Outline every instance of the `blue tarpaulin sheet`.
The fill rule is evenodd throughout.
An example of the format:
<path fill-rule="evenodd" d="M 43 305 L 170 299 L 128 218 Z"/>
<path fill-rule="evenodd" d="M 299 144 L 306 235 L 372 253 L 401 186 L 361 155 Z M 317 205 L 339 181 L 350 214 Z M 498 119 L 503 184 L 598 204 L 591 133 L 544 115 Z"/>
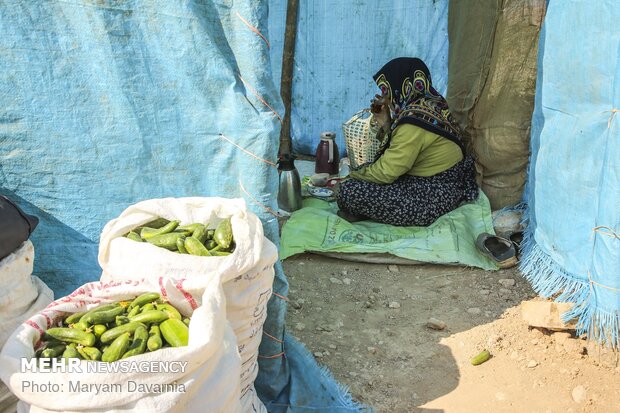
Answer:
<path fill-rule="evenodd" d="M 267 39 L 268 1 L 246 0 L 86 0 L 37 2 L 10 0 L 0 3 L 0 189 L 28 212 L 42 219 L 32 238 L 36 250 L 35 273 L 52 288 L 58 298 L 82 284 L 100 278 L 97 261 L 98 237 L 105 223 L 119 215 L 127 206 L 149 198 L 197 196 L 243 197 L 263 222 L 267 236 L 278 242 L 278 223 L 270 211 L 276 210 L 277 173 L 274 164 L 278 148 L 282 104 L 273 80 Z M 265 331 L 278 340 L 263 340 L 260 350 L 260 370 L 256 390 L 271 412 L 300 412 L 311 411 L 354 412 L 360 410 L 299 343 L 284 334 L 285 301 L 275 296 L 270 302 Z M 277 264 L 274 291 L 285 298 L 289 287 L 281 267 Z"/>
<path fill-rule="evenodd" d="M 343 156 L 345 149 L 341 126 L 359 110 L 369 107 L 370 101 L 378 91 L 372 77 L 390 59 L 401 56 L 418 57 L 425 61 L 431 71 L 434 85 L 444 96 L 447 88 L 448 63 L 448 0 L 399 0 L 379 2 L 375 0 L 338 0 L 334 1 L 300 1 L 293 74 L 293 89 L 291 119 L 291 135 L 295 152 L 314 156 L 322 131 L 333 131 L 337 133 L 336 142 Z M 283 38 L 285 24 L 286 0 L 270 0 L 270 11 L 269 24 L 273 72 L 276 85 L 280 84 Z"/>
<path fill-rule="evenodd" d="M 531 157 L 527 195 L 529 226 L 521 268 L 536 290 L 543 296 L 574 303 L 574 308 L 564 316 L 578 319 L 578 333 L 587 333 L 589 337 L 616 348 L 620 347 L 620 220 L 620 119 L 616 113 L 620 107 L 620 28 L 617 24 L 620 14 L 617 2 L 610 0 L 595 1 L 575 0 L 570 2 L 550 1 L 540 40 L 538 72 L 535 108 L 532 122 Z"/>

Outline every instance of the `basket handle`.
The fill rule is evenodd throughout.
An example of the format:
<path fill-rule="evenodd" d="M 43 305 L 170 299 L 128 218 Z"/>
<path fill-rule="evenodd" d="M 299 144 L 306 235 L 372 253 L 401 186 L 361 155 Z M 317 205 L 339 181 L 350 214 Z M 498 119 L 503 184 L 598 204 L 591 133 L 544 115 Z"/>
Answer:
<path fill-rule="evenodd" d="M 355 121 L 361 118 L 364 113 L 370 113 L 370 109 L 369 108 L 365 108 L 365 109 L 360 110 L 353 115 L 350 120 L 351 121 Z"/>

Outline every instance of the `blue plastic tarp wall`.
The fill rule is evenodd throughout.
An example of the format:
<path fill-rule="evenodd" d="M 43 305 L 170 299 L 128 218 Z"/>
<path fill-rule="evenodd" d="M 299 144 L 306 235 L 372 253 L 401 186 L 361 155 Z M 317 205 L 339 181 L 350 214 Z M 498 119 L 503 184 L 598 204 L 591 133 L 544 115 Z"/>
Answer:
<path fill-rule="evenodd" d="M 381 2 L 374 0 L 320 0 L 316 1 L 300 1 L 293 76 L 293 91 L 291 117 L 291 133 L 294 152 L 314 156 L 322 131 L 336 131 L 337 137 L 336 142 L 342 155 L 346 151 L 342 133 L 342 124 L 360 110 L 369 107 L 370 101 L 378 90 L 371 77 L 390 59 L 401 56 L 417 56 L 425 61 L 431 71 L 434 85 L 444 96 L 447 88 L 448 37 L 447 32 L 448 0 L 398 0 Z M 270 8 L 269 24 L 272 62 L 275 84 L 280 85 L 282 53 L 286 15 L 286 0 L 269 0 Z"/>
<path fill-rule="evenodd" d="M 33 238 L 37 248 L 37 273 L 59 294 L 67 293 L 78 284 L 99 278 L 96 256 L 98 238 L 103 225 L 132 203 L 149 197 L 210 195 L 234 197 L 243 195 L 241 185 L 262 202 L 270 204 L 278 175 L 274 168 L 257 168 L 257 163 L 223 138 L 220 134 L 269 160 L 276 160 L 278 119 L 256 97 L 254 91 L 279 109 L 281 102 L 272 82 L 265 44 L 223 5 L 217 6 L 211 1 L 184 1 L 32 2 L 10 1 L 2 3 L 0 26 L 0 114 L 1 186 L 33 207 L 44 219 Z M 257 19 L 268 11 L 250 0 L 235 3 L 234 11 Z"/>
<path fill-rule="evenodd" d="M 0 4 L 0 189 L 27 211 L 42 219 L 32 238 L 35 246 L 35 273 L 47 283 L 59 297 L 100 276 L 97 260 L 98 237 L 105 223 L 119 215 L 128 205 L 148 198 L 195 196 L 243 197 L 263 221 L 267 236 L 278 242 L 278 225 L 270 211 L 276 210 L 277 171 L 273 165 L 278 149 L 280 125 L 274 112 L 282 113 L 282 103 L 272 80 L 269 52 L 264 39 L 255 32 L 267 33 L 267 1 L 243 0 L 59 1 L 33 2 L 10 0 Z M 286 308 L 287 282 L 278 263 L 274 291 L 279 294 L 270 300 L 265 330 L 273 339 L 264 339 L 259 352 L 260 372 L 255 386 L 271 412 L 306 411 L 306 405 L 323 411 L 340 412 L 359 411 L 343 390 L 320 369 L 304 348 L 284 334 L 284 319 Z"/>
<path fill-rule="evenodd" d="M 615 347 L 620 347 L 620 151 L 620 118 L 615 114 L 620 106 L 620 13 L 617 2 L 612 0 L 591 1 L 575 0 L 568 2 L 550 1 L 540 40 L 537 87 L 531 138 L 531 158 L 527 196 L 529 222 L 527 242 L 522 261 L 521 269 L 541 295 L 575 303 L 573 310 L 564 315 L 568 319 L 578 317 L 578 333 L 587 333 L 589 337 Z"/>

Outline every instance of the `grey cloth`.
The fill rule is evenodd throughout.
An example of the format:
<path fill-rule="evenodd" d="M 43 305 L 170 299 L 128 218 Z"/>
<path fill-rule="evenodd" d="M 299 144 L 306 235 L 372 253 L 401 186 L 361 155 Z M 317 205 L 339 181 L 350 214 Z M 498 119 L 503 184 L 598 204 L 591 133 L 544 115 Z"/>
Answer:
<path fill-rule="evenodd" d="M 4 196 L 0 196 L 0 261 L 15 251 L 22 243 L 28 239 L 36 227 L 39 221 L 37 217 L 26 214 L 15 204 L 8 198 Z"/>

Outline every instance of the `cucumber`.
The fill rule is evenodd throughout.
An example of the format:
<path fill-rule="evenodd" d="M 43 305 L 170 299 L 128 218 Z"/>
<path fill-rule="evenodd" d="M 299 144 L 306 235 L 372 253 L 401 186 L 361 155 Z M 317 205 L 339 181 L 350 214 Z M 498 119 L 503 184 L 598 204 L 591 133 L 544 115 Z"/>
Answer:
<path fill-rule="evenodd" d="M 91 310 L 89 310 L 87 314 L 90 314 L 101 311 L 105 311 L 110 310 L 114 308 L 119 307 L 120 303 L 112 303 L 110 304 L 106 304 L 95 308 Z"/>
<path fill-rule="evenodd" d="M 144 242 L 144 241 L 139 234 L 133 231 L 128 232 L 125 237 L 131 240 L 138 242 Z"/>
<path fill-rule="evenodd" d="M 113 303 L 111 304 L 106 304 L 90 310 L 80 318 L 80 322 L 76 323 L 75 322 L 73 327 L 85 330 L 89 328 L 89 323 L 86 322 L 87 318 L 84 317 L 89 316 L 98 312 L 103 312 L 119 308 L 119 303 Z"/>
<path fill-rule="evenodd" d="M 85 322 L 89 324 L 104 324 L 115 320 L 117 316 L 125 312 L 125 308 L 118 306 L 108 310 L 98 311 L 84 315 L 80 320 L 80 323 Z"/>
<path fill-rule="evenodd" d="M 211 256 L 210 252 L 206 248 L 200 241 L 192 237 L 188 237 L 185 241 L 185 247 L 189 254 L 199 256 Z"/>
<path fill-rule="evenodd" d="M 129 348 L 122 357 L 123 359 L 125 358 L 142 354 L 146 351 L 147 343 L 149 336 L 146 327 L 138 327 L 134 333 L 133 340 Z"/>
<path fill-rule="evenodd" d="M 83 345 L 84 346 L 92 346 L 95 344 L 96 338 L 94 334 L 90 333 L 74 328 L 65 328 L 59 327 L 57 328 L 51 328 L 46 331 L 46 334 L 60 341 L 69 342 Z"/>
<path fill-rule="evenodd" d="M 83 351 L 84 347 L 82 346 L 80 346 L 76 348 L 76 349 L 81 358 L 86 360 L 90 360 L 90 357 Z"/>
<path fill-rule="evenodd" d="M 60 344 L 45 348 L 41 353 L 41 357 L 44 358 L 55 358 L 61 356 L 64 352 L 66 348 L 66 344 Z"/>
<path fill-rule="evenodd" d="M 143 227 L 140 232 L 140 236 L 144 239 L 148 241 L 153 237 L 162 235 L 170 233 L 176 229 L 180 222 L 176 220 L 170 222 L 164 226 L 158 229 L 153 228 L 149 227 Z"/>
<path fill-rule="evenodd" d="M 182 254 L 188 254 L 188 252 L 186 248 L 185 247 L 185 237 L 181 237 L 177 239 L 177 251 Z"/>
<path fill-rule="evenodd" d="M 169 319 L 159 324 L 160 331 L 165 341 L 173 347 L 179 347 L 188 345 L 189 330 L 187 325 L 184 324 L 181 320 L 177 319 Z"/>
<path fill-rule="evenodd" d="M 154 302 L 160 298 L 160 294 L 158 293 L 148 292 L 150 293 L 146 293 L 142 294 L 134 299 L 129 305 L 129 309 L 133 309 L 135 306 L 140 307 L 146 304 Z"/>
<path fill-rule="evenodd" d="M 140 309 L 139 313 L 142 313 L 148 311 L 155 310 L 156 308 L 154 304 L 153 303 L 150 303 L 143 305 Z M 131 317 L 138 314 L 132 314 L 128 316 Z"/>
<path fill-rule="evenodd" d="M 231 255 L 231 252 L 223 251 L 210 251 L 210 253 L 214 256 L 227 256 Z"/>
<path fill-rule="evenodd" d="M 143 229 L 141 228 L 147 227 L 155 229 L 159 229 L 170 223 L 170 221 L 164 218 L 158 218 L 156 219 L 151 221 L 147 223 L 137 227 L 133 230 L 134 232 L 138 233 Z"/>
<path fill-rule="evenodd" d="M 127 315 L 129 317 L 131 317 L 138 314 L 141 310 L 141 308 L 140 306 L 136 306 L 132 308 Z"/>
<path fill-rule="evenodd" d="M 147 239 L 147 242 L 159 247 L 167 249 L 171 251 L 175 251 L 178 249 L 177 244 L 178 240 L 186 237 L 180 233 L 168 233 L 166 234 L 156 235 L 152 237 Z"/>
<path fill-rule="evenodd" d="M 233 240 L 232 226 L 230 217 L 219 223 L 215 230 L 213 238 L 217 243 L 220 246 L 224 249 L 229 248 Z"/>
<path fill-rule="evenodd" d="M 80 320 L 79 322 L 72 324 L 68 327 L 75 329 L 89 332 L 88 330 L 90 329 L 90 325 L 84 321 L 82 321 Z"/>
<path fill-rule="evenodd" d="M 45 347 L 50 347 L 55 345 L 64 344 L 63 342 L 51 336 L 46 333 L 45 332 L 41 339 L 44 343 L 45 341 Z"/>
<path fill-rule="evenodd" d="M 128 323 L 131 321 L 129 317 L 128 316 L 120 315 L 115 318 L 115 322 L 116 326 L 120 326 Z"/>
<path fill-rule="evenodd" d="M 66 348 L 62 355 L 62 357 L 66 359 L 73 358 L 82 358 L 80 354 L 77 350 L 75 346 L 70 344 Z"/>
<path fill-rule="evenodd" d="M 97 324 L 92 327 L 93 332 L 97 338 L 100 338 L 101 335 L 107 331 L 107 327 L 105 325 L 101 324 Z"/>
<path fill-rule="evenodd" d="M 65 318 L 64 322 L 66 325 L 73 324 L 81 320 L 79 319 L 88 312 L 77 312 L 70 315 L 66 318 Z"/>
<path fill-rule="evenodd" d="M 190 232 L 188 233 L 192 234 L 195 231 L 198 226 L 203 225 L 198 223 L 192 223 L 194 224 L 190 224 L 177 227 L 177 230 Z"/>
<path fill-rule="evenodd" d="M 150 327 L 148 340 L 147 341 L 147 346 L 149 351 L 155 351 L 161 348 L 163 344 L 161 335 L 159 327 L 156 324 Z"/>
<path fill-rule="evenodd" d="M 194 238 L 201 242 L 200 243 L 204 244 L 207 239 L 207 229 L 205 225 L 199 224 L 198 225 L 192 235 L 193 239 Z"/>
<path fill-rule="evenodd" d="M 213 249 L 211 249 L 208 251 L 214 255 L 214 256 L 221 255 L 228 255 L 234 251 L 235 247 L 235 243 L 233 242 L 228 248 L 224 248 L 220 245 L 216 245 Z"/>
<path fill-rule="evenodd" d="M 104 344 L 112 342 L 117 338 L 122 335 L 126 333 L 133 333 L 137 328 L 141 326 L 147 328 L 143 323 L 135 322 L 129 322 L 129 323 L 119 326 L 113 328 L 109 330 L 102 334 L 100 338 L 101 343 L 105 343 Z"/>
<path fill-rule="evenodd" d="M 147 324 L 154 323 L 159 323 L 168 319 L 169 315 L 163 311 L 155 310 L 151 310 L 149 311 L 143 312 L 135 316 L 128 318 L 132 322 L 139 322 Z"/>
<path fill-rule="evenodd" d="M 157 304 L 156 309 L 168 314 L 168 317 L 171 318 L 182 319 L 182 317 L 180 313 L 175 307 L 170 304 L 166 303 L 162 304 Z"/>
<path fill-rule="evenodd" d="M 488 350 L 484 350 L 473 358 L 471 360 L 471 364 L 475 366 L 483 363 L 490 359 L 490 353 Z"/>
<path fill-rule="evenodd" d="M 98 348 L 94 347 L 83 347 L 82 349 L 85 354 L 87 355 L 88 359 L 95 361 L 99 361 L 102 357 L 102 353 Z"/>
<path fill-rule="evenodd" d="M 161 234 L 160 229 L 157 229 L 144 226 L 146 227 L 141 228 L 140 232 L 139 234 L 142 239 L 146 241 L 149 238 L 153 236 L 159 235 Z"/>
<path fill-rule="evenodd" d="M 127 350 L 129 346 L 130 342 L 130 332 L 125 332 L 114 339 L 114 340 L 110 345 L 104 352 L 101 358 L 102 361 L 107 362 L 113 362 L 119 360 L 124 354 Z"/>

